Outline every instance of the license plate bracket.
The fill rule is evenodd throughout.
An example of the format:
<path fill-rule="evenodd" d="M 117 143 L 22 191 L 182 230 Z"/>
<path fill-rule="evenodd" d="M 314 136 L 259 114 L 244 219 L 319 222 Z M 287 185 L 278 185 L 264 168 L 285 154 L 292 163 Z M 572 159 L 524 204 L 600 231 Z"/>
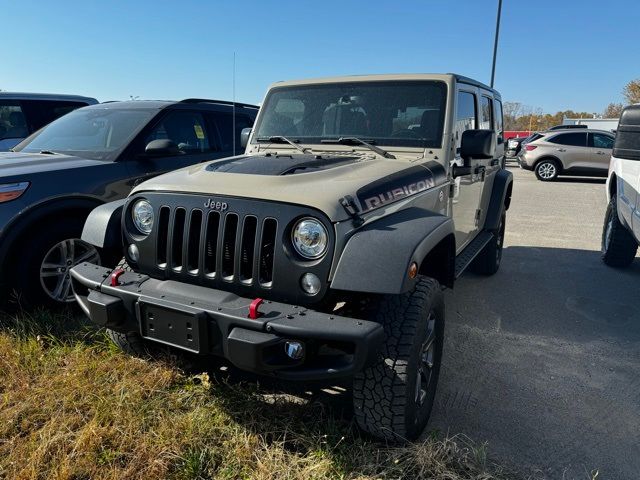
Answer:
<path fill-rule="evenodd" d="M 165 305 L 160 305 L 146 301 L 138 301 L 138 307 L 140 322 L 140 332 L 143 338 L 196 353 L 203 353 L 207 351 L 207 332 L 206 315 L 202 312 L 172 308 Z"/>

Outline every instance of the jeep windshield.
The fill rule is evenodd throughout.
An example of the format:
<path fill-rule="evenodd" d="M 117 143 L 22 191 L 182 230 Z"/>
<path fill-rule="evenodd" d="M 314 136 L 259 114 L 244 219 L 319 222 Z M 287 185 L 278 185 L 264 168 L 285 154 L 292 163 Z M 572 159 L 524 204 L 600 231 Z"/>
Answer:
<path fill-rule="evenodd" d="M 148 109 L 99 108 L 91 107 L 74 111 L 56 120 L 12 149 L 17 152 L 32 153 L 63 154 L 72 155 L 95 160 L 114 160 L 133 138 L 149 121 L 156 114 L 158 110 Z"/>
<path fill-rule="evenodd" d="M 265 100 L 253 140 L 263 143 L 265 138 L 282 136 L 297 143 L 316 144 L 338 143 L 340 138 L 356 138 L 373 145 L 397 147 L 441 148 L 447 88 L 445 83 L 438 81 L 373 81 L 367 82 L 332 83 L 297 86 L 277 87 L 272 89 Z"/>

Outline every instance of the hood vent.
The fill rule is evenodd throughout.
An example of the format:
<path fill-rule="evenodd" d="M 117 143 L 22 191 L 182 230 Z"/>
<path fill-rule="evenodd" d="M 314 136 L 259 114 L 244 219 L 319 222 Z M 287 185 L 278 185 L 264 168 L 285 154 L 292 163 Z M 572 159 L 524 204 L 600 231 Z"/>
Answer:
<path fill-rule="evenodd" d="M 281 176 L 323 170 L 354 163 L 360 159 L 355 156 L 331 156 L 309 155 L 268 155 L 261 155 L 237 157 L 210 163 L 206 168 L 207 171 L 258 175 Z"/>

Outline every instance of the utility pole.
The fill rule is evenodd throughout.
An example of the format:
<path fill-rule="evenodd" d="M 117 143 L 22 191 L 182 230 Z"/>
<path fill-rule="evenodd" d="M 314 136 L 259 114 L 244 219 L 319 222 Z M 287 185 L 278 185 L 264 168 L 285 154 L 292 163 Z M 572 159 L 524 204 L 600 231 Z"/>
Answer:
<path fill-rule="evenodd" d="M 495 71 L 497 53 L 499 34 L 500 22 L 501 18 L 502 0 L 498 0 L 498 7 L 496 24 L 495 33 L 495 37 L 493 55 L 492 69 L 490 85 L 492 89 L 494 87 Z"/>

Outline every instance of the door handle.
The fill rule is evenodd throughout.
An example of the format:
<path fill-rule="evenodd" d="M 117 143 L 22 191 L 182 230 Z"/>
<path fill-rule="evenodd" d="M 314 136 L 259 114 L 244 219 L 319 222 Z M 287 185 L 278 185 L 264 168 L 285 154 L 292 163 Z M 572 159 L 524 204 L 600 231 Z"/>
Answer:
<path fill-rule="evenodd" d="M 557 151 L 562 152 L 566 152 L 566 149 L 557 149 Z"/>
<path fill-rule="evenodd" d="M 604 155 L 607 153 L 600 151 L 595 152 L 599 155 Z"/>

